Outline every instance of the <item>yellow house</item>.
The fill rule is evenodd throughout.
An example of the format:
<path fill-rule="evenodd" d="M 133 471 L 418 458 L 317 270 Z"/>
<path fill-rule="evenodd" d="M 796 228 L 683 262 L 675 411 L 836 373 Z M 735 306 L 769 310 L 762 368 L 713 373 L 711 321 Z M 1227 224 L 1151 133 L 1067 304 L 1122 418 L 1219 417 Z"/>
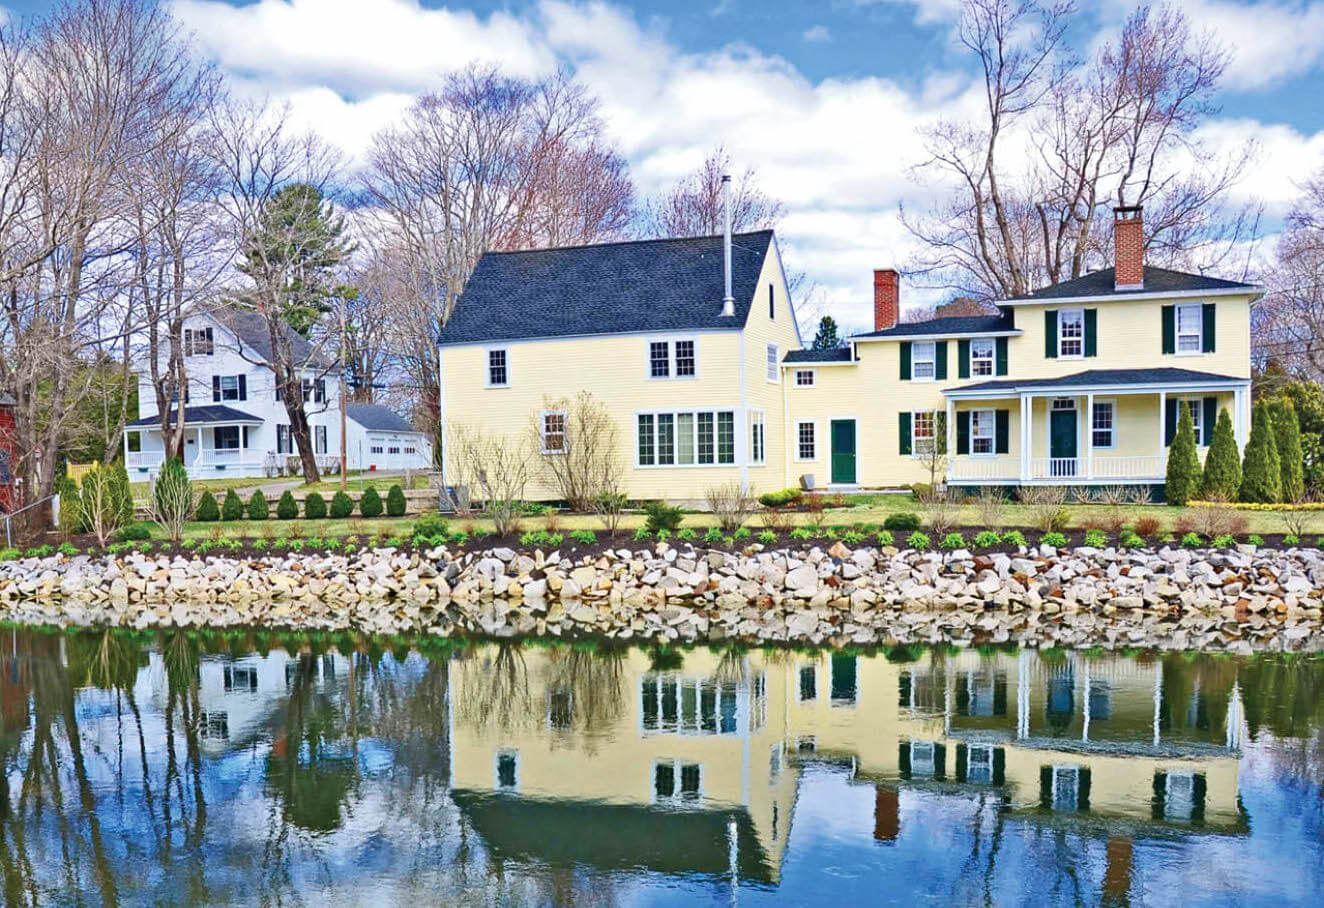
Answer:
<path fill-rule="evenodd" d="M 934 479 L 958 486 L 1058 484 L 1161 486 L 1181 406 L 1192 415 L 1202 456 L 1221 412 L 1228 411 L 1239 447 L 1245 443 L 1250 423 L 1250 310 L 1263 291 L 1248 284 L 1144 265 L 1140 209 L 1117 209 L 1115 266 L 989 306 L 946 307 L 926 321 L 900 322 L 899 275 L 880 269 L 874 275 L 875 330 L 853 336 L 845 347 L 826 351 L 803 349 L 775 238 L 771 231 L 719 236 L 485 254 L 441 336 L 441 422 L 507 436 L 537 436 L 545 456 L 568 443 L 564 400 L 586 390 L 605 405 L 617 424 L 625 492 L 633 499 L 702 500 L 707 489 L 736 480 L 754 493 L 805 483 L 821 489 L 900 486 Z M 529 498 L 559 498 L 555 485 L 535 480 Z M 949 457 L 930 456 L 942 434 Z"/>

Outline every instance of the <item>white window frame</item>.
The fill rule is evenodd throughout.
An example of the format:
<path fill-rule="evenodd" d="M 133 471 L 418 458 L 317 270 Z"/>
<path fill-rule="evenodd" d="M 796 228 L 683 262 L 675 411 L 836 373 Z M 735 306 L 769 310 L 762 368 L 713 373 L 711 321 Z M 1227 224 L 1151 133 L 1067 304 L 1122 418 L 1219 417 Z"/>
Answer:
<path fill-rule="evenodd" d="M 780 345 L 770 343 L 766 345 L 765 353 L 766 367 L 766 380 L 770 383 L 776 384 L 780 382 Z"/>
<path fill-rule="evenodd" d="M 638 469 L 705 468 L 736 466 L 740 461 L 739 434 L 735 419 L 739 409 L 732 407 L 713 408 L 686 408 L 636 411 L 632 424 L 634 451 L 634 467 Z M 680 416 L 691 416 L 693 429 L 692 461 L 680 463 L 679 439 Z M 645 464 L 640 461 L 639 417 L 652 417 L 652 451 L 653 463 Z M 659 429 L 661 417 L 671 417 L 671 449 L 672 463 L 658 463 L 661 447 Z M 701 462 L 701 454 L 704 450 L 701 440 L 700 423 L 703 415 L 711 416 L 712 426 L 712 462 Z M 731 459 L 727 461 L 721 460 L 722 416 L 729 413 L 731 417 Z"/>
<path fill-rule="evenodd" d="M 749 452 L 749 465 L 761 466 L 766 464 L 766 422 L 765 411 L 761 409 L 750 409 L 749 414 L 750 445 Z"/>
<path fill-rule="evenodd" d="M 1185 356 L 1199 355 L 1203 353 L 1203 303 L 1183 303 L 1175 305 L 1174 312 L 1174 355 Z M 1182 332 L 1182 312 L 1194 313 L 1195 329 Z M 1182 341 L 1184 337 L 1194 339 L 1194 349 L 1182 350 Z"/>
<path fill-rule="evenodd" d="M 796 432 L 794 440 L 795 446 L 795 462 L 813 463 L 818 461 L 818 441 L 817 420 L 801 420 L 796 422 Z M 802 431 L 805 426 L 810 427 L 810 444 L 812 451 L 809 457 L 802 456 L 802 449 L 803 440 Z"/>
<path fill-rule="evenodd" d="M 930 432 L 927 438 L 931 443 L 936 444 L 937 422 L 936 410 L 929 410 L 911 411 L 910 427 L 911 435 L 911 457 L 918 459 L 927 456 L 921 449 L 920 443 L 921 439 L 917 433 L 917 429 L 920 417 L 926 417 L 931 423 Z"/>
<path fill-rule="evenodd" d="M 812 369 L 796 369 L 794 373 L 794 386 L 802 388 L 816 386 L 816 370 Z"/>
<path fill-rule="evenodd" d="M 911 381 L 925 381 L 929 382 L 936 381 L 936 341 L 914 341 L 911 345 Z M 929 375 L 919 375 L 919 368 L 921 364 L 927 365 Z M 921 356 L 921 351 L 927 352 L 927 356 Z"/>
<path fill-rule="evenodd" d="M 329 446 L 328 431 L 326 425 L 313 425 L 314 446 L 315 454 L 322 455 L 328 454 L 329 450 Z"/>
<path fill-rule="evenodd" d="M 1179 399 L 1179 407 L 1184 406 L 1189 408 L 1191 416 L 1197 447 L 1204 448 L 1203 417 L 1203 398 L 1196 398 L 1184 397 Z M 1176 413 L 1179 421 L 1181 412 L 1180 408 Z"/>
<path fill-rule="evenodd" d="M 651 381 L 693 380 L 699 378 L 698 353 L 699 345 L 697 336 L 680 336 L 676 337 L 650 337 L 645 340 L 645 377 Z M 680 343 L 690 343 L 693 353 L 690 365 L 692 371 L 688 374 L 680 374 L 681 359 L 679 355 L 679 347 Z M 665 350 L 666 375 L 653 375 L 653 355 L 655 344 Z"/>
<path fill-rule="evenodd" d="M 1085 343 L 1085 317 L 1083 308 L 1059 309 L 1056 317 L 1057 331 L 1057 353 L 1059 359 L 1083 359 Z M 1066 316 L 1071 316 L 1071 322 L 1079 324 L 1079 334 L 1068 337 L 1065 332 L 1068 320 Z M 1072 353 L 1065 352 L 1064 344 L 1068 342 L 1079 343 L 1079 351 Z"/>
<path fill-rule="evenodd" d="M 507 388 L 511 386 L 511 363 L 510 348 L 506 346 L 486 347 L 484 360 L 485 378 L 485 387 L 490 388 Z M 504 382 L 496 383 L 492 381 L 493 364 L 492 357 L 496 352 L 503 355 Z"/>
<path fill-rule="evenodd" d="M 909 742 L 910 748 L 910 770 L 912 775 L 919 775 L 929 777 L 935 776 L 937 771 L 936 756 L 936 742 L 912 740 Z"/>
<path fill-rule="evenodd" d="M 567 433 L 567 412 L 563 410 L 543 410 L 540 416 L 540 441 L 541 453 L 545 455 L 563 455 L 567 452 L 565 445 Z M 560 422 L 560 431 L 549 431 L 549 418 L 559 418 Z M 556 447 L 549 446 L 548 437 L 559 435 L 562 443 Z"/>
<path fill-rule="evenodd" d="M 1094 409 L 1090 415 L 1091 446 L 1094 450 L 1111 450 L 1116 448 L 1117 432 L 1117 404 L 1115 399 L 1104 398 L 1094 400 Z M 1107 429 L 1100 429 L 1096 422 L 1096 415 L 1100 406 L 1105 406 L 1109 408 L 1109 425 Z M 1095 433 L 1107 431 L 1109 440 L 1108 444 L 1100 444 Z"/>
<path fill-rule="evenodd" d="M 203 327 L 201 328 L 185 328 L 184 333 L 184 353 L 185 357 L 196 356 L 214 356 L 214 333 L 212 327 Z"/>
<path fill-rule="evenodd" d="M 996 369 L 996 341 L 992 338 L 971 338 L 969 352 L 969 373 L 971 377 L 990 377 L 995 375 Z M 986 366 L 988 371 L 981 371 Z"/>
<path fill-rule="evenodd" d="M 501 749 L 494 754 L 493 763 L 493 790 L 497 792 L 504 792 L 517 793 L 520 789 L 520 755 L 517 749 Z M 502 785 L 500 777 L 500 765 L 503 757 L 511 757 L 514 762 L 514 784 L 510 786 Z"/>
<path fill-rule="evenodd" d="M 222 375 L 218 377 L 219 401 L 223 403 L 227 401 L 240 401 L 239 380 L 239 375 Z"/>
<path fill-rule="evenodd" d="M 969 455 L 977 457 L 996 457 L 996 411 L 992 408 L 979 408 L 970 411 L 970 424 Z M 976 442 L 977 441 L 987 441 L 987 450 L 978 452 Z M 988 426 L 985 432 L 985 422 Z"/>
<path fill-rule="evenodd" d="M 992 784 L 994 768 L 994 745 L 972 743 L 967 745 L 966 752 L 966 780 L 975 784 Z M 976 777 L 972 772 L 972 768 L 976 765 L 975 758 L 977 754 L 982 758 L 978 761 L 979 773 Z"/>
<path fill-rule="evenodd" d="M 1080 801 L 1079 792 L 1080 773 L 1083 767 L 1076 765 L 1053 765 L 1052 770 L 1052 788 L 1050 794 L 1050 803 L 1053 809 L 1062 809 L 1079 810 Z M 1059 802 L 1058 795 L 1058 782 L 1059 776 L 1066 778 L 1070 773 L 1072 792 L 1072 803 L 1068 805 Z"/>
<path fill-rule="evenodd" d="M 1166 771 L 1163 809 L 1165 818 L 1182 821 L 1190 821 L 1194 815 L 1197 805 L 1194 798 L 1196 772 L 1187 771 Z"/>
<path fill-rule="evenodd" d="M 795 678 L 796 702 L 803 703 L 816 702 L 819 698 L 821 688 L 817 663 L 803 663 L 798 666 Z M 802 675 L 807 671 L 812 674 L 813 682 L 813 690 L 810 696 L 804 696 L 801 680 Z"/>
<path fill-rule="evenodd" d="M 661 758 L 652 760 L 649 783 L 654 803 L 665 803 L 670 805 L 683 804 L 700 804 L 704 799 L 704 775 L 703 764 L 693 759 L 673 759 Z M 673 789 L 671 795 L 661 795 L 657 792 L 656 781 L 657 767 L 670 765 L 672 769 Z M 681 790 L 682 768 L 693 767 L 698 770 L 698 789 L 692 793 L 685 793 Z"/>

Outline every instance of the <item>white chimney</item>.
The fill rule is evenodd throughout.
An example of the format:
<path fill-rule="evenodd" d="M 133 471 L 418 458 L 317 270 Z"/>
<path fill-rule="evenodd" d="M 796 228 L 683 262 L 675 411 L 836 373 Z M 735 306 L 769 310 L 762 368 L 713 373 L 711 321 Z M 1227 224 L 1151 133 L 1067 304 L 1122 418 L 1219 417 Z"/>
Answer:
<path fill-rule="evenodd" d="M 732 292 L 731 235 L 732 226 L 731 209 L 731 179 L 729 175 L 723 175 L 721 180 L 724 199 L 724 291 L 722 317 L 734 317 L 734 298 Z"/>

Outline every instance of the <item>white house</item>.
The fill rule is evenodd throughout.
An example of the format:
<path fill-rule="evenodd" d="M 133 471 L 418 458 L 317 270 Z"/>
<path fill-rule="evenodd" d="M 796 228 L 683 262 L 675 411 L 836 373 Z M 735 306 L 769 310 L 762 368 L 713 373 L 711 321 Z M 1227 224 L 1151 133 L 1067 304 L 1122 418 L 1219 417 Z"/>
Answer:
<path fill-rule="evenodd" d="M 378 470 L 427 469 L 432 465 L 432 444 L 427 434 L 417 430 L 393 410 L 380 405 L 370 404 L 347 404 L 347 460 L 351 469 Z"/>

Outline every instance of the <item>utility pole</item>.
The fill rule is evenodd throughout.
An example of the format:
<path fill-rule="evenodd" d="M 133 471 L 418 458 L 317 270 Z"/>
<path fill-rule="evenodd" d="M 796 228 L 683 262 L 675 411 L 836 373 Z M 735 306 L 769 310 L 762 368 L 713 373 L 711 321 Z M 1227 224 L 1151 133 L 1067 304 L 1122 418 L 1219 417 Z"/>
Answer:
<path fill-rule="evenodd" d="M 347 491 L 347 408 L 346 357 L 348 349 L 347 324 L 347 300 L 342 297 L 340 310 L 341 330 L 341 343 L 339 393 L 340 431 L 340 485 L 342 493 Z"/>

